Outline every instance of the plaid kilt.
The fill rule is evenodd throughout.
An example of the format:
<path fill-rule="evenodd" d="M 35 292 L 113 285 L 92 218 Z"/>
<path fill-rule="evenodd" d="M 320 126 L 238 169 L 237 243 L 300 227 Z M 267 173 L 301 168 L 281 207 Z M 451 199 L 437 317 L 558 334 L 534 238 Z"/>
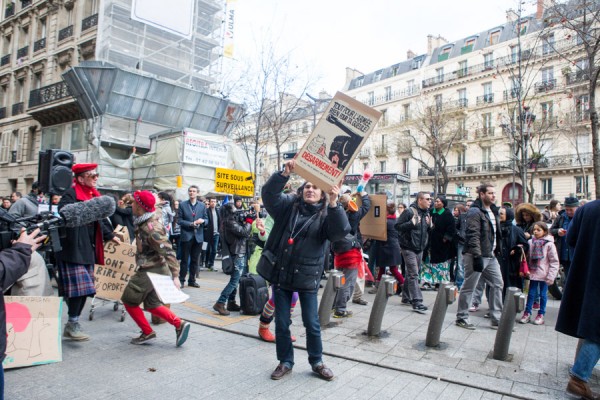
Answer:
<path fill-rule="evenodd" d="M 58 261 L 59 278 L 62 285 L 62 295 L 67 298 L 86 296 L 91 296 L 95 295 L 94 274 L 94 265 L 77 264 L 60 261 Z"/>

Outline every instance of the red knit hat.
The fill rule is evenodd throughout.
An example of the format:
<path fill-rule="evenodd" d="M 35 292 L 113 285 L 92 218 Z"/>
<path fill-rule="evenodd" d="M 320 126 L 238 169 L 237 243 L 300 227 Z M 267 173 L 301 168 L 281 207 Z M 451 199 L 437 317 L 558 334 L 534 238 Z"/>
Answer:
<path fill-rule="evenodd" d="M 156 199 L 152 193 L 148 191 L 136 191 L 134 194 L 134 198 L 137 203 L 147 212 L 154 212 L 155 210 Z"/>
<path fill-rule="evenodd" d="M 73 165 L 72 170 L 75 175 L 78 175 L 83 173 L 89 171 L 96 169 L 98 165 L 94 163 L 79 163 L 81 164 L 77 164 Z"/>

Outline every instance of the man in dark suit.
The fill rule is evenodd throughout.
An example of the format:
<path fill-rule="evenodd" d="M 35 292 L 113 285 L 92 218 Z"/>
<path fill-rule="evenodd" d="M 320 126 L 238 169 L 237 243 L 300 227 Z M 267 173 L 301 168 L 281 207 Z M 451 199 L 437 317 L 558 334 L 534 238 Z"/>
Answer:
<path fill-rule="evenodd" d="M 219 236 L 220 214 L 220 209 L 216 207 L 217 202 L 215 197 L 209 197 L 208 199 L 209 203 L 207 213 L 208 220 L 205 229 L 205 241 L 207 242 L 206 257 L 206 266 L 209 270 L 213 270 L 214 266 L 214 262 L 217 251 L 220 235 Z"/>
<path fill-rule="evenodd" d="M 182 288 L 184 285 L 189 266 L 189 271 L 188 286 L 199 288 L 200 286 L 196 281 L 196 275 L 198 267 L 198 259 L 201 253 L 204 236 L 204 231 L 203 226 L 207 220 L 207 214 L 205 205 L 196 199 L 200 191 L 197 186 L 191 185 L 188 190 L 189 200 L 181 202 L 178 213 L 178 218 L 181 229 L 180 245 L 181 249 L 181 260 L 179 278 Z"/>

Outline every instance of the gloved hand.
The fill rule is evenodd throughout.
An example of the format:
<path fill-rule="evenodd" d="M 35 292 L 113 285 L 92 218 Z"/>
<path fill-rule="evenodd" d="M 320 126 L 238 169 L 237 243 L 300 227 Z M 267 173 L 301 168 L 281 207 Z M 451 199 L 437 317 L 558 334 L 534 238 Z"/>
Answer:
<path fill-rule="evenodd" d="M 482 257 L 478 256 L 475 256 L 473 259 L 473 270 L 476 272 L 482 272 L 483 270 L 484 265 Z"/>

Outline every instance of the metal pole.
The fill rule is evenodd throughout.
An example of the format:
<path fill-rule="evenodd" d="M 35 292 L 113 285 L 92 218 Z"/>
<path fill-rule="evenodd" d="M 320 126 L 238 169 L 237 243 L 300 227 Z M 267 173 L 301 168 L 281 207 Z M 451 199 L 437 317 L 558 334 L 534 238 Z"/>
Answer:
<path fill-rule="evenodd" d="M 394 294 L 396 281 L 394 277 L 388 276 L 386 275 L 381 279 L 371 312 L 368 324 L 367 333 L 368 336 L 377 336 L 380 334 L 382 321 L 388 298 Z"/>
<path fill-rule="evenodd" d="M 441 331 L 449 303 L 450 305 L 455 301 L 458 287 L 447 282 L 441 284 L 441 286 L 438 291 L 430 319 L 426 337 L 426 346 L 431 347 L 439 347 Z"/>
<path fill-rule="evenodd" d="M 342 280 L 344 276 L 342 272 L 337 270 L 334 270 L 328 273 L 328 279 L 325 287 L 323 293 L 319 307 L 318 313 L 319 317 L 319 321 L 321 326 L 327 326 L 330 321 L 330 317 L 337 291 L 343 284 Z"/>
<path fill-rule="evenodd" d="M 516 314 L 524 309 L 525 303 L 525 296 L 517 287 L 509 287 L 506 295 L 501 318 L 499 322 L 498 330 L 496 335 L 493 353 L 493 359 L 505 361 L 508 357 L 508 353 L 512 334 L 515 322 L 515 318 Z"/>

